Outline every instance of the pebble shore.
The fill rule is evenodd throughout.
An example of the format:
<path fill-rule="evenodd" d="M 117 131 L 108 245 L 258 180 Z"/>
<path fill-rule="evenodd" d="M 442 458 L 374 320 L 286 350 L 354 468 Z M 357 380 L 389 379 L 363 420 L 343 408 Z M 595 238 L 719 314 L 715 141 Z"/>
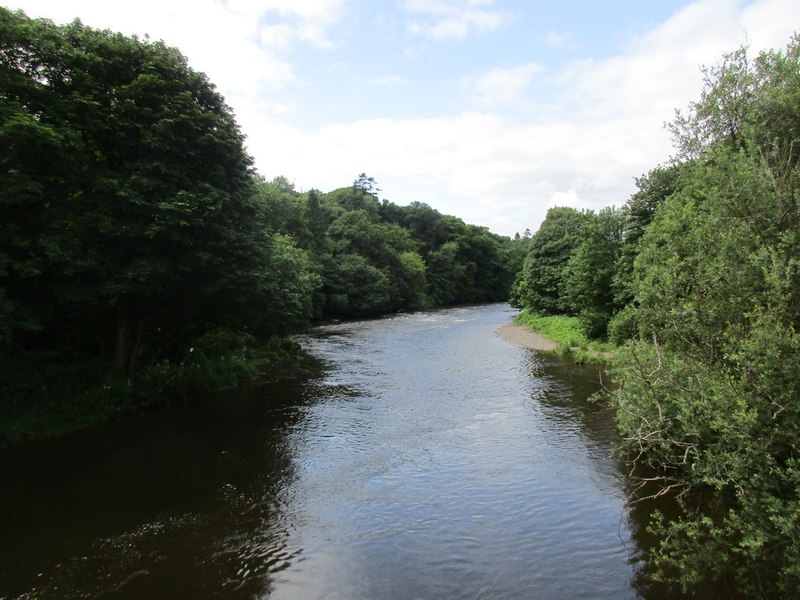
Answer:
<path fill-rule="evenodd" d="M 542 351 L 550 351 L 554 350 L 559 346 L 555 342 L 545 337 L 538 333 L 531 331 L 525 327 L 511 323 L 509 323 L 500 327 L 496 332 L 503 340 L 532 349 Z"/>

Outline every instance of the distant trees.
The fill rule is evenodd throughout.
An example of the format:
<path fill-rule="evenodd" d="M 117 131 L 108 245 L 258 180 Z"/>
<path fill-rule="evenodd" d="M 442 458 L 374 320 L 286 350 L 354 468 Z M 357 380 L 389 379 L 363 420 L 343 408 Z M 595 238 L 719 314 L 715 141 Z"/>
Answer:
<path fill-rule="evenodd" d="M 590 214 L 566 207 L 558 207 L 550 209 L 538 232 L 533 237 L 528 247 L 528 253 L 514 286 L 514 301 L 534 311 L 546 314 L 561 314 L 569 311 L 569 302 L 565 286 L 567 275 L 567 267 L 572 254 L 581 242 L 583 231 L 590 219 Z"/>
<path fill-rule="evenodd" d="M 640 240 L 661 205 L 682 187 L 695 164 L 690 160 L 684 163 L 657 167 L 637 180 L 638 191 L 620 208 L 608 207 L 596 213 L 567 207 L 550 208 L 537 233 L 514 239 L 517 252 L 524 252 L 524 259 L 516 275 L 510 298 L 513 304 L 544 315 L 571 315 L 579 317 L 586 335 L 591 338 L 623 341 L 632 335 L 628 306 L 633 302 L 632 286 L 634 261 L 640 250 Z"/>
<path fill-rule="evenodd" d="M 284 179 L 258 183 L 256 192 L 264 202 L 267 213 L 283 216 L 273 222 L 278 231 L 292 236 L 300 248 L 307 251 L 321 285 L 314 295 L 314 315 L 318 317 L 348 317 L 378 314 L 389 311 L 481 301 L 501 301 L 506 299 L 516 267 L 512 259 L 514 245 L 510 239 L 490 233 L 486 228 L 464 224 L 460 219 L 444 215 L 422 203 L 400 206 L 386 200 L 380 201 L 376 195 L 377 185 L 374 179 L 362 173 L 353 185 L 323 194 L 313 191 L 304 194 L 288 188 Z"/>
<path fill-rule="evenodd" d="M 514 282 L 511 295 L 511 302 L 543 315 L 571 314 L 580 315 L 587 334 L 594 337 L 605 336 L 605 326 L 613 308 L 613 302 L 609 295 L 620 240 L 612 238 L 621 234 L 621 218 L 618 211 L 609 208 L 600 215 L 567 207 L 550 208 L 537 234 L 515 241 L 526 249 L 527 254 Z"/>
<path fill-rule="evenodd" d="M 580 242 L 571 254 L 565 268 L 563 288 L 569 310 L 578 316 L 587 335 L 593 338 L 605 338 L 608 324 L 614 314 L 623 306 L 620 300 L 619 282 L 617 275 L 625 243 L 626 215 L 622 210 L 607 207 L 591 217 L 582 230 Z"/>

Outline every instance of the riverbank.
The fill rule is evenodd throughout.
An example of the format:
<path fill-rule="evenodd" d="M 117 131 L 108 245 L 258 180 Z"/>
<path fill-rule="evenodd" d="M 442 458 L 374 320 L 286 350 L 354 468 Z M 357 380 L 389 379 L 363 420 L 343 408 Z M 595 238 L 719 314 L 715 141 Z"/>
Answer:
<path fill-rule="evenodd" d="M 523 346 L 530 349 L 541 351 L 555 351 L 559 346 L 556 342 L 536 332 L 532 331 L 525 326 L 512 323 L 507 323 L 499 328 L 496 332 L 501 338 L 511 343 Z"/>
<path fill-rule="evenodd" d="M 507 341 L 538 351 L 553 351 L 570 356 L 578 363 L 595 362 L 606 362 L 614 357 L 614 347 L 610 344 L 588 339 L 583 332 L 579 320 L 575 317 L 561 315 L 555 316 L 541 316 L 524 311 L 515 317 L 514 321 L 499 328 L 496 333 Z"/>
<path fill-rule="evenodd" d="M 127 414 L 156 408 L 183 401 L 203 392 L 225 389 L 256 379 L 273 364 L 296 359 L 304 354 L 298 343 L 283 337 L 257 338 L 251 335 L 218 330 L 194 340 L 194 345 L 181 361 L 164 361 L 142 368 L 136 374 L 120 373 L 110 363 L 73 353 L 57 355 L 28 352 L 0 357 L 8 368 L 0 377 L 0 448 L 38 439 L 58 436 L 104 423 Z"/>

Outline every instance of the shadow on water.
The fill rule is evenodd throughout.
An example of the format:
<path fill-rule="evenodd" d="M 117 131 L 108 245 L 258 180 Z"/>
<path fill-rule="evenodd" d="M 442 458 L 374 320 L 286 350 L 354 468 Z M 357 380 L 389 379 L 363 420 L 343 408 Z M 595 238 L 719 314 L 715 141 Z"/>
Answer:
<path fill-rule="evenodd" d="M 695 583 L 686 592 L 676 583 L 666 583 L 653 578 L 647 568 L 646 557 L 650 554 L 656 554 L 663 538 L 650 530 L 651 516 L 655 511 L 661 514 L 666 522 L 671 522 L 681 518 L 682 514 L 679 504 L 673 493 L 660 495 L 663 485 L 659 480 L 643 486 L 636 486 L 629 480 L 628 488 L 630 501 L 627 506 L 636 553 L 633 558 L 636 569 L 632 583 L 639 596 L 648 600 L 667 600 L 675 598 L 690 600 L 750 600 L 752 596 L 739 592 L 736 587 L 723 579 L 717 580 L 709 579 Z M 721 517 L 731 506 L 712 491 L 702 493 L 694 493 L 683 498 L 690 511 L 696 511 L 714 518 Z M 638 479 L 658 477 L 658 472 L 637 466 L 632 475 Z M 673 570 L 670 575 L 677 580 L 681 574 Z"/>
<path fill-rule="evenodd" d="M 600 391 L 609 383 L 602 365 L 588 365 L 576 364 L 572 360 L 551 354 L 532 354 L 529 360 L 530 378 L 545 383 L 534 392 L 533 398 L 547 413 L 550 418 L 562 422 L 570 428 L 587 435 L 596 441 L 608 446 L 618 441 L 613 412 L 602 402 L 590 401 Z"/>
<path fill-rule="evenodd" d="M 298 551 L 287 546 L 288 530 L 283 492 L 294 475 L 292 457 L 285 441 L 289 431 L 303 421 L 306 403 L 316 396 L 312 390 L 323 367 L 312 361 L 259 385 L 207 395 L 190 404 L 147 413 L 84 432 L 7 451 L 0 458 L 0 539 L 0 598 L 253 598 L 269 593 L 271 576 L 285 567 Z"/>

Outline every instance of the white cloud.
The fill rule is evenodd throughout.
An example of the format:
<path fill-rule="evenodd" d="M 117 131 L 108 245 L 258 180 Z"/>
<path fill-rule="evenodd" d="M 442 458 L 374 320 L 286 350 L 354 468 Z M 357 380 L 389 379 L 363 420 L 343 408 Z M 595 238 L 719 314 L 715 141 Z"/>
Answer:
<path fill-rule="evenodd" d="M 283 50 L 288 49 L 295 40 L 298 34 L 295 27 L 285 23 L 270 25 L 262 27 L 259 32 L 260 40 L 260 45 Z"/>
<path fill-rule="evenodd" d="M 723 52 L 736 48 L 748 33 L 754 55 L 761 48 L 785 46 L 800 15 L 795 0 L 764 0 L 743 6 L 734 0 L 702 0 L 685 8 L 655 30 L 631 42 L 623 53 L 605 60 L 578 61 L 549 82 L 564 108 L 559 113 L 537 115 L 525 122 L 483 112 L 467 112 L 451 117 L 402 120 L 383 119 L 330 125 L 307 135 L 281 126 L 254 133 L 256 140 L 281 140 L 280 144 L 252 148 L 269 176 L 283 173 L 303 186 L 330 189 L 348 184 L 360 171 L 377 178 L 387 198 L 397 202 L 426 201 L 439 210 L 510 235 L 527 227 L 535 231 L 549 207 L 560 204 L 597 210 L 610 204 L 621 205 L 635 189 L 634 179 L 667 159 L 673 149 L 662 123 L 672 118 L 673 110 L 697 98 L 702 84 L 699 66 L 716 62 Z M 495 69 L 467 83 L 487 98 L 496 98 L 503 88 L 519 95 L 541 70 L 533 63 L 510 69 Z M 449 3 L 424 3 L 441 7 Z"/>
<path fill-rule="evenodd" d="M 522 126 L 515 122 L 487 114 L 465 113 L 455 117 L 398 121 L 382 119 L 327 126 L 315 134 L 305 135 L 280 127 L 263 131 L 258 137 L 263 140 L 279 137 L 282 141 L 280 147 L 253 148 L 257 156 L 263 157 L 270 176 L 282 173 L 307 188 L 314 186 L 330 189 L 349 184 L 347 178 L 363 171 L 377 178 L 388 198 L 401 203 L 421 198 L 406 195 L 406 185 L 439 190 L 430 203 L 442 211 L 513 234 L 502 218 L 514 215 L 519 221 L 509 227 L 523 228 L 535 226 L 560 192 L 574 192 L 576 198 L 588 193 L 596 203 L 584 202 L 580 207 L 621 203 L 615 184 L 642 172 L 635 153 L 602 152 L 604 144 L 624 145 L 627 139 L 609 140 L 608 126 L 587 129 L 565 122 Z M 318 165 L 311 180 L 304 180 L 298 160 Z M 393 187 L 385 184 L 386 178 L 400 183 Z"/>
<path fill-rule="evenodd" d="M 205 72 L 226 96 L 255 96 L 264 90 L 276 90 L 298 82 L 298 77 L 283 52 L 296 42 L 307 42 L 321 46 L 330 45 L 325 33 L 343 13 L 346 0 L 141 0 L 134 3 L 123 3 L 104 0 L 24 0 L 21 7 L 31 17 L 47 17 L 58 23 L 69 22 L 78 17 L 89 26 L 164 40 L 167 44 L 178 47 L 189 59 L 193 68 Z"/>
<path fill-rule="evenodd" d="M 494 108 L 506 108 L 521 109 L 530 108 L 534 105 L 526 96 L 526 92 L 537 74 L 541 73 L 546 69 L 543 65 L 533 62 L 527 64 L 511 67 L 497 67 L 490 70 L 478 77 L 469 77 L 464 80 L 464 85 L 472 94 L 472 100 L 475 105 L 483 109 Z"/>
<path fill-rule="evenodd" d="M 548 207 L 567 206 L 575 208 L 579 208 L 582 202 L 576 191 L 572 189 L 565 192 L 561 191 L 553 193 L 548 203 Z"/>
<path fill-rule="evenodd" d="M 549 32 L 544 39 L 545 44 L 551 46 L 555 47 L 564 45 L 570 38 L 570 36 L 566 34 L 561 34 L 554 32 Z"/>
<path fill-rule="evenodd" d="M 498 28 L 506 18 L 504 13 L 480 8 L 482 6 L 489 6 L 493 4 L 494 0 L 406 0 L 404 6 L 409 12 L 427 15 L 428 19 L 412 21 L 409 26 L 409 31 L 414 35 L 422 36 L 435 41 L 462 40 L 472 33 L 485 33 Z"/>
<path fill-rule="evenodd" d="M 246 13 L 256 17 L 270 11 L 277 12 L 283 15 L 293 15 L 307 21 L 327 21 L 341 10 L 344 0 L 219 0 L 219 3 L 238 13 Z"/>

